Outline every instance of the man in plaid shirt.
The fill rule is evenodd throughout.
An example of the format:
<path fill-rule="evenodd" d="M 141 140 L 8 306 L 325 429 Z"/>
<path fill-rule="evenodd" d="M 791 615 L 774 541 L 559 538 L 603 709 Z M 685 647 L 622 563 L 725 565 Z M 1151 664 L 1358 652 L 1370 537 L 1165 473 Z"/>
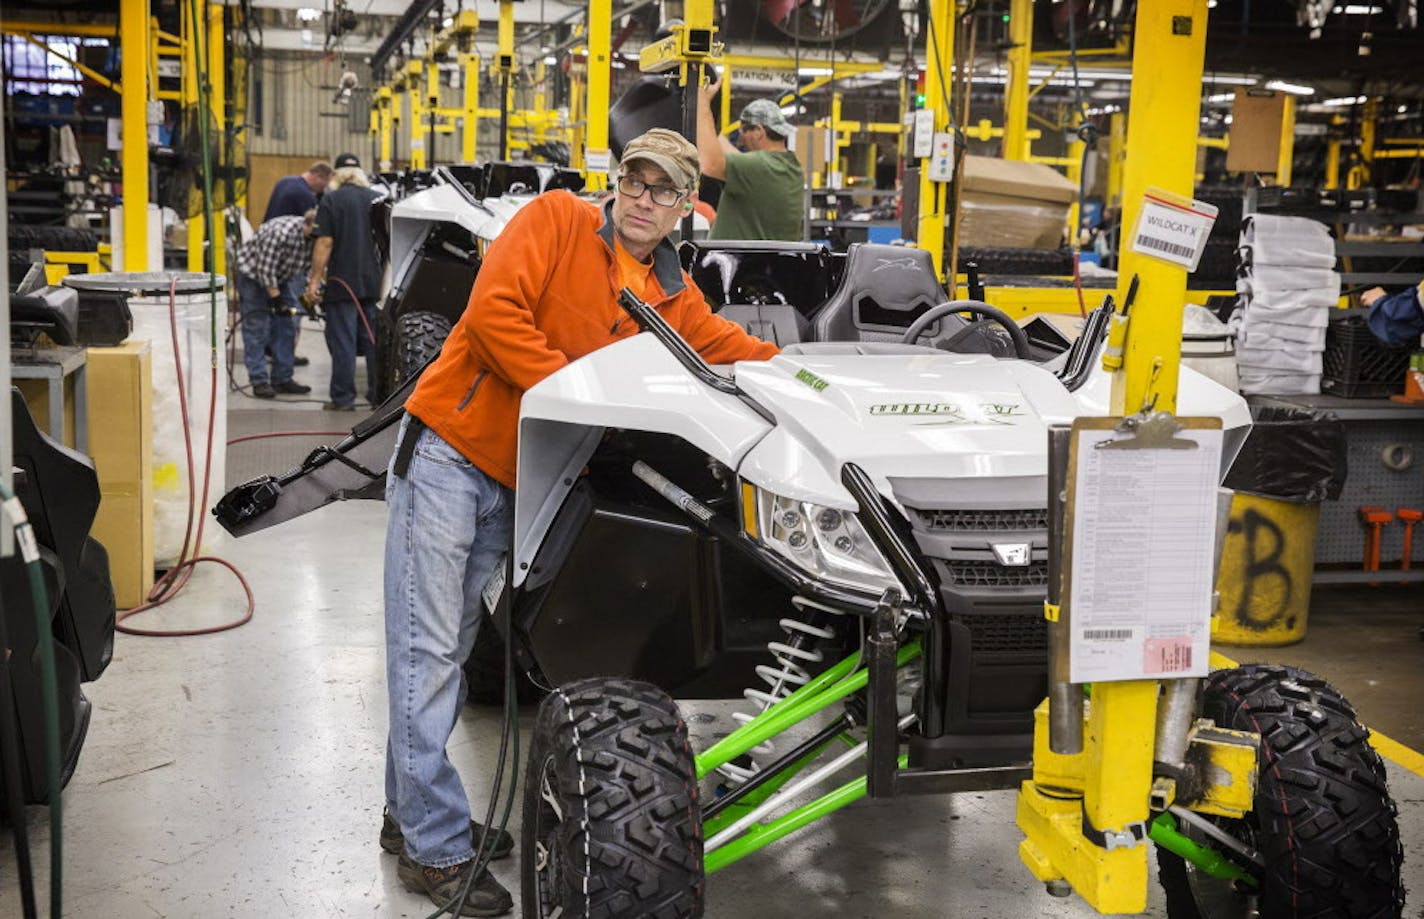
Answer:
<path fill-rule="evenodd" d="M 254 397 L 262 399 L 273 399 L 278 393 L 307 394 L 312 389 L 293 380 L 295 336 L 292 317 L 299 305 L 290 298 L 288 281 L 307 275 L 311 254 L 310 238 L 316 215 L 314 208 L 302 216 L 281 216 L 264 222 L 253 236 L 242 245 L 235 258 L 242 322 L 244 361 Z M 270 349 L 273 361 L 269 380 L 266 352 Z"/>

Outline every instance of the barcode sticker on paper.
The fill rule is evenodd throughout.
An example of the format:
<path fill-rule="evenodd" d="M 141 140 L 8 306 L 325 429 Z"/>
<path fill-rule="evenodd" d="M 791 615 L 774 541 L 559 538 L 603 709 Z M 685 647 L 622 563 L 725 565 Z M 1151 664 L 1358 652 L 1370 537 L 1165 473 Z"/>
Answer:
<path fill-rule="evenodd" d="M 1130 248 L 1134 251 L 1184 267 L 1189 271 L 1195 270 L 1204 251 L 1206 242 L 1217 215 L 1217 208 L 1206 203 L 1182 197 L 1150 187 L 1145 194 L 1131 238 Z"/>
<path fill-rule="evenodd" d="M 1192 669 L 1192 638 L 1184 637 L 1161 639 L 1147 639 L 1144 644 L 1144 670 L 1148 673 L 1178 673 L 1188 671 Z"/>
<path fill-rule="evenodd" d="M 1084 629 L 1083 638 L 1090 641 L 1123 641 L 1131 639 L 1134 634 L 1134 630 L 1129 628 L 1100 628 L 1096 629 Z"/>

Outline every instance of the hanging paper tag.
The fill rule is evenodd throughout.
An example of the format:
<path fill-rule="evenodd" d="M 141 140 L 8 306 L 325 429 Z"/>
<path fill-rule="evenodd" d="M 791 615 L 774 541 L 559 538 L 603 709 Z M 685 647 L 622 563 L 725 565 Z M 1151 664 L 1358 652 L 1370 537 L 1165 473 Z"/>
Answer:
<path fill-rule="evenodd" d="M 1206 242 L 1219 210 L 1215 206 L 1148 187 L 1131 238 L 1130 250 L 1184 267 L 1189 271 L 1195 270 L 1205 249 Z"/>

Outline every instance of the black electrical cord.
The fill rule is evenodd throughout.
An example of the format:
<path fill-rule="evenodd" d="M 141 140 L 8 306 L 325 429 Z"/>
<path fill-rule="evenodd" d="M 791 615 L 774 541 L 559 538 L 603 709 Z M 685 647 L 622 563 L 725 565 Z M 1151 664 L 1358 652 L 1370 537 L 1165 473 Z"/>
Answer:
<path fill-rule="evenodd" d="M 487 870 L 493 855 L 494 843 L 506 830 L 514 805 L 518 786 L 516 773 L 519 761 L 519 735 L 516 681 L 514 665 L 512 625 L 512 560 L 506 555 L 503 572 L 505 588 L 499 601 L 506 614 L 507 627 L 504 636 L 504 662 L 505 678 L 503 716 L 499 751 L 481 835 L 474 843 L 475 859 L 460 893 L 425 919 L 437 919 L 442 915 L 460 915 L 476 879 Z M 510 780 L 503 811 L 496 816 L 511 751 Z M 493 611 L 486 610 L 482 628 L 493 627 Z"/>
<path fill-rule="evenodd" d="M 11 522 L 20 556 L 27 570 L 36 625 L 36 650 L 40 665 L 42 698 L 45 720 L 44 737 L 50 823 L 50 916 L 55 919 L 62 915 L 62 787 L 60 777 L 60 752 L 57 678 L 53 642 L 53 626 L 49 619 L 49 603 L 41 568 L 38 542 L 20 499 L 0 480 L 0 507 Z M 9 815 L 17 827 L 24 822 L 23 808 Z M 29 907 L 35 907 L 31 891 Z M 28 846 L 23 850 L 28 858 Z"/>

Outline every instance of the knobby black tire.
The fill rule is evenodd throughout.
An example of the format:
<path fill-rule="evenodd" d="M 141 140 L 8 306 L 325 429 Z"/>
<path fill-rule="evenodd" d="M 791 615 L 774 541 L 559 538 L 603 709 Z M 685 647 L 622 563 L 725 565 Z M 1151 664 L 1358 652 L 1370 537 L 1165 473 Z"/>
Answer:
<path fill-rule="evenodd" d="M 625 679 L 593 678 L 568 684 L 552 692 L 539 707 L 524 785 L 522 852 L 522 898 L 524 919 L 543 919 L 556 913 L 567 919 L 687 919 L 703 915 L 703 851 L 697 781 L 687 728 L 673 699 L 654 685 Z M 549 868 L 539 871 L 537 842 L 546 848 Z M 549 796 L 556 800 L 563 819 L 545 799 L 545 777 Z"/>
<path fill-rule="evenodd" d="M 414 311 L 399 316 L 396 322 L 396 357 L 395 366 L 397 375 L 393 390 L 419 372 L 429 360 L 439 353 L 452 328 L 449 318 L 436 313 L 424 311 Z"/>
<path fill-rule="evenodd" d="M 1387 919 L 1401 916 L 1405 896 L 1400 877 L 1402 854 L 1395 805 L 1387 791 L 1383 761 L 1368 743 L 1368 732 L 1358 723 L 1352 706 L 1323 679 L 1291 667 L 1254 664 L 1212 674 L 1203 685 L 1203 714 L 1221 726 L 1260 733 L 1262 740 L 1257 792 L 1252 814 L 1245 820 L 1222 825 L 1231 833 L 1251 837 L 1265 862 L 1257 904 L 1261 919 Z M 1193 872 L 1180 857 L 1158 848 L 1159 873 L 1170 919 L 1197 919 L 1228 914 L 1202 906 L 1191 883 Z"/>

